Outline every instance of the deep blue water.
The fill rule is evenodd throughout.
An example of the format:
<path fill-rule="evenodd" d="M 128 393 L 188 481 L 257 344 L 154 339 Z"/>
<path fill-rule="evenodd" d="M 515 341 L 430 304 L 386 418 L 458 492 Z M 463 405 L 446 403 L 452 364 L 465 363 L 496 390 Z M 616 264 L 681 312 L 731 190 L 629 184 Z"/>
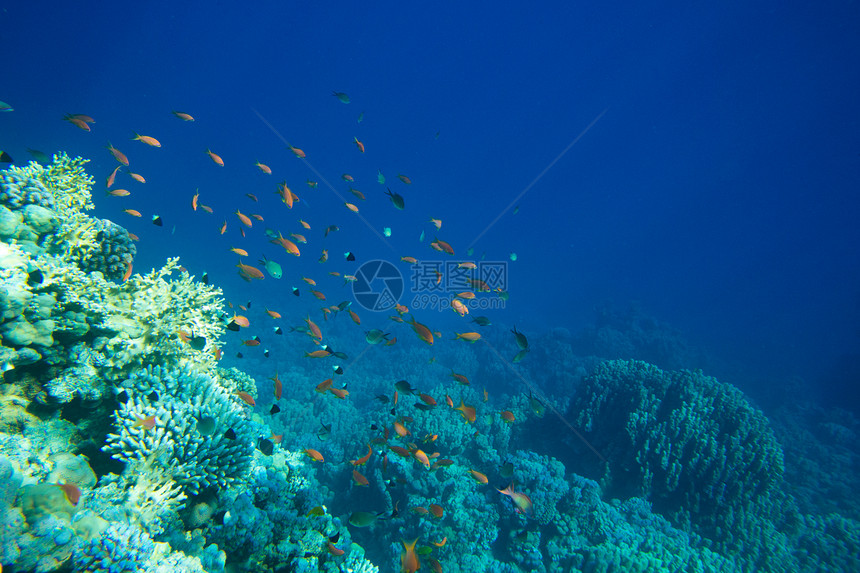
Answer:
<path fill-rule="evenodd" d="M 271 371 L 290 369 L 312 345 L 298 334 L 277 339 L 260 316 L 262 307 L 278 310 L 285 330 L 319 314 L 320 307 L 350 300 L 363 321 L 359 329 L 343 317 L 324 325 L 341 351 L 364 356 L 363 329 L 382 328 L 401 338 L 391 355 L 374 346 L 352 380 L 389 389 L 377 374 L 414 366 L 431 352 L 385 312 L 369 312 L 334 272 L 354 274 L 370 259 L 392 262 L 404 276 L 403 305 L 433 294 L 432 287 L 415 288 L 404 255 L 427 261 L 482 260 L 506 271 L 507 302 L 492 294 L 477 297 L 491 309 L 472 309 L 501 327 L 487 337 L 510 358 L 512 324 L 528 334 L 535 348 L 522 367 L 553 400 L 564 399 L 574 376 L 548 376 L 572 355 L 555 355 L 561 338 L 584 356 L 593 350 L 576 334 L 597 324 L 650 329 L 661 346 L 649 356 L 666 369 L 697 368 L 739 387 L 766 410 L 802 397 L 805 419 L 773 421 L 787 454 L 786 477 L 805 512 L 827 514 L 851 495 L 852 456 L 832 456 L 798 428 L 845 436 L 857 419 L 813 409 L 806 400 L 860 411 L 860 232 L 860 4 L 844 1 L 819 4 L 771 2 L 547 3 L 490 2 L 435 5 L 405 3 L 149 2 L 138 6 L 98 3 L 0 3 L 0 99 L 15 108 L 0 114 L 0 148 L 21 164 L 30 159 L 26 148 L 90 157 L 89 171 L 96 177 L 94 216 L 115 220 L 140 237 L 134 271 L 144 273 L 175 255 L 198 278 L 204 271 L 234 305 L 252 303 L 253 327 L 240 336 L 261 335 L 260 348 L 246 347 L 228 333 L 224 363 L 253 370 L 268 407 Z M 443 333 L 438 362 L 422 382 L 429 386 L 460 360 L 492 360 L 491 351 L 451 344 L 452 333 L 478 329 L 446 309 L 412 307 L 417 318 Z M 550 415 L 530 426 L 533 451 L 555 455 L 574 473 L 583 458 L 566 446 L 577 441 Z M 237 277 L 232 247 L 247 249 L 251 265 L 264 255 L 283 264 L 284 278 L 246 282 Z M 504 366 L 482 363 L 482 385 L 506 400 L 526 391 Z M 120 172 L 115 187 L 130 189 L 130 197 L 110 197 L 101 191 L 116 162 L 105 147 L 110 142 L 125 153 L 145 185 Z M 308 235 L 297 259 L 269 242 L 266 229 Z M 317 420 L 277 421 L 297 442 L 314 433 Z M 804 483 L 799 459 L 816 465 L 829 483 Z M 274 195 L 282 180 L 301 198 L 291 211 Z M 87 133 L 61 119 L 77 112 L 95 117 Z M 235 210 L 262 215 L 242 238 Z M 357 391 L 350 398 L 358 409 L 381 410 L 371 396 Z M 313 298 L 301 277 L 313 277 L 328 297 L 325 304 Z M 455 247 L 453 259 L 429 249 L 435 237 Z M 387 187 L 405 197 L 406 209 L 397 210 L 383 193 Z M 130 140 L 135 132 L 160 139 L 161 149 Z M 297 365 L 317 381 L 330 366 Z M 213 214 L 190 208 L 194 192 Z M 308 153 L 304 162 L 291 154 L 286 142 Z M 195 122 L 181 122 L 170 110 L 193 114 Z M 204 151 L 220 154 L 226 165 L 218 168 Z M 258 160 L 273 168 L 268 176 L 253 165 Z M 346 200 L 359 206 L 358 216 L 343 207 Z M 341 103 L 332 92 L 348 93 L 351 103 Z M 269 360 L 260 355 L 265 347 L 278 349 Z M 340 228 L 326 238 L 321 231 L 330 224 Z M 156 213 L 165 223 L 159 228 L 149 221 Z M 139 220 L 121 210 L 140 210 Z M 317 262 L 323 248 L 331 260 Z M 428 221 L 442 219 L 438 232 Z M 835 443 L 848 449 L 853 438 Z"/>
<path fill-rule="evenodd" d="M 144 239 L 139 268 L 149 268 L 171 253 L 181 254 L 188 268 L 239 289 L 226 248 L 237 241 L 213 233 L 226 214 L 242 206 L 253 212 L 244 192 L 266 195 L 283 178 L 311 206 L 315 225 L 340 224 L 342 231 L 330 244 L 333 259 L 351 249 L 364 259 L 418 252 L 417 236 L 430 215 L 445 220 L 439 236 L 463 250 L 478 236 L 475 253 L 502 261 L 513 251 L 507 321 L 538 329 L 560 326 L 575 330 L 592 321 L 594 307 L 608 301 L 623 308 L 632 300 L 716 357 L 750 376 L 741 384 L 779 384 L 780 377 L 800 375 L 830 399 L 819 380 L 844 355 L 858 350 L 858 220 L 860 48 L 857 3 L 837 2 L 813 6 L 800 3 L 608 3 L 597 7 L 572 4 L 480 3 L 440 7 L 262 2 L 253 6 L 226 2 L 152 3 L 137 7 L 85 3 L 51 4 L 3 3 L 0 40 L 4 61 L 2 95 L 16 110 L 0 117 L 1 149 L 26 160 L 25 147 L 89 156 L 100 183 L 115 164 L 103 147 L 109 140 L 133 157 L 133 166 L 150 181 L 127 200 L 96 196 L 97 214 L 122 220 Z M 338 175 L 351 172 L 368 198 L 361 211 L 376 230 L 391 225 L 393 251 L 346 211 L 326 185 L 310 191 L 303 182 L 317 177 L 296 160 L 254 110 L 295 146 L 307 150 L 309 162 L 342 194 L 348 188 Z M 405 212 L 393 211 L 375 180 L 377 167 L 409 201 Z M 128 206 L 163 215 L 165 228 L 157 229 L 118 212 Z M 66 112 L 95 115 L 92 134 L 59 121 Z M 196 187 L 217 214 L 193 217 L 187 206 Z M 519 213 L 496 216 L 555 159 L 559 159 L 518 201 Z M 159 137 L 162 150 L 127 141 L 134 131 Z M 225 158 L 226 168 L 217 169 L 203 152 L 208 146 Z M 198 121 L 186 125 L 169 115 L 172 108 L 194 114 Z M 257 159 L 274 167 L 276 174 L 267 179 L 252 166 Z M 283 296 L 284 284 L 255 286 L 271 297 Z M 291 271 L 314 267 L 316 256 L 291 263 Z M 560 158 L 559 154 L 599 115 L 592 128 Z M 347 92 L 353 102 L 343 106 L 330 92 Z M 356 153 L 354 135 L 366 143 L 367 153 Z M 415 182 L 408 189 L 395 178 L 405 173 Z"/>

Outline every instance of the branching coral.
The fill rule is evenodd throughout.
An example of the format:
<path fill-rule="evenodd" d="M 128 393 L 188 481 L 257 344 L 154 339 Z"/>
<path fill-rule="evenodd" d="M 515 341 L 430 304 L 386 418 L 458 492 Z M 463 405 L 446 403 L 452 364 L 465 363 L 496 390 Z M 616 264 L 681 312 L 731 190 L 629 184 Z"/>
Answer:
<path fill-rule="evenodd" d="M 163 470 L 190 493 L 195 494 L 208 487 L 227 487 L 243 476 L 250 466 L 255 440 L 253 425 L 245 418 L 238 401 L 229 395 L 208 375 L 187 370 L 171 371 L 158 367 L 150 367 L 139 371 L 126 384 L 127 399 L 115 413 L 117 433 L 109 434 L 104 449 L 122 461 L 153 459 L 153 464 Z"/>

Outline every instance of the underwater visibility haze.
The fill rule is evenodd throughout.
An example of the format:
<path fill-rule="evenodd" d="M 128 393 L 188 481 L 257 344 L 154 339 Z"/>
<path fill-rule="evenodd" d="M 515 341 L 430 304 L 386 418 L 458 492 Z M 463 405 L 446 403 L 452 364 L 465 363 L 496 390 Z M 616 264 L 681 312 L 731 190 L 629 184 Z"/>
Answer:
<path fill-rule="evenodd" d="M 0 367 L 0 572 L 397 572 L 860 571 L 860 389 L 860 139 L 860 7 L 855 3 L 463 3 L 459 4 L 228 2 L 82 3 L 0 2 Z"/>

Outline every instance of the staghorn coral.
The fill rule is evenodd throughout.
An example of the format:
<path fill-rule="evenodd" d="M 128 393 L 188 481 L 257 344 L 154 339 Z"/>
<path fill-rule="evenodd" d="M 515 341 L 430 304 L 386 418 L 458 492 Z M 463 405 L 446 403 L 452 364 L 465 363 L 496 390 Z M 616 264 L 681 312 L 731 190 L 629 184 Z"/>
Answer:
<path fill-rule="evenodd" d="M 75 572 L 86 573 L 109 572 L 114 573 L 136 573 L 142 570 L 155 549 L 152 539 L 144 532 L 127 524 L 113 523 L 102 534 L 77 545 L 72 556 Z"/>
<path fill-rule="evenodd" d="M 106 280 L 98 273 L 85 273 L 55 259 L 46 259 L 44 286 L 59 291 L 59 307 L 56 320 L 60 330 L 69 337 L 94 332 L 108 336 L 96 349 L 110 357 L 99 370 L 108 380 L 121 380 L 136 367 L 158 364 L 172 367 L 189 361 L 213 373 L 216 361 L 214 354 L 225 327 L 220 319 L 222 302 L 220 289 L 198 282 L 183 271 L 177 279 L 170 276 L 179 269 L 178 259 L 172 258 L 161 268 L 143 276 L 135 275 L 120 285 Z M 179 330 L 204 338 L 206 342 L 202 349 L 197 350 L 179 339 Z M 82 311 L 87 317 L 82 325 L 80 315 Z"/>
<path fill-rule="evenodd" d="M 155 466 L 163 470 L 188 492 L 195 494 L 208 487 L 227 487 L 242 477 L 250 466 L 257 430 L 245 417 L 238 400 L 230 395 L 210 376 L 189 370 L 170 370 L 159 367 L 149 367 L 139 371 L 124 384 L 129 397 L 114 414 L 116 432 L 108 435 L 104 449 L 117 459 L 128 462 L 152 458 Z M 141 421 L 153 415 L 155 422 L 152 428 L 145 427 Z M 229 428 L 235 434 L 232 438 L 226 435 Z"/>
<path fill-rule="evenodd" d="M 11 176 L 19 181 L 24 181 L 29 185 L 38 189 L 49 189 L 53 197 L 53 205 L 44 205 L 57 211 L 65 219 L 71 215 L 93 209 L 91 190 L 95 181 L 84 169 L 84 165 L 90 161 L 79 157 L 71 158 L 64 152 L 53 155 L 53 161 L 45 167 L 33 160 L 23 167 L 12 166 L 9 170 Z"/>

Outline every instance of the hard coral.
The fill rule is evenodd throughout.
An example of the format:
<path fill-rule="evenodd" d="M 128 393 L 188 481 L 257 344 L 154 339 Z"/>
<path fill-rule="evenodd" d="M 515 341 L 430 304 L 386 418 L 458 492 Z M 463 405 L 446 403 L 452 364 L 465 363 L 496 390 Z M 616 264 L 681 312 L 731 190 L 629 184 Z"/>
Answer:
<path fill-rule="evenodd" d="M 158 367 L 148 367 L 137 372 L 125 385 L 128 398 L 115 413 L 117 433 L 109 434 L 104 449 L 121 461 L 143 460 L 153 456 L 158 465 L 190 493 L 195 494 L 208 487 L 227 487 L 245 474 L 251 463 L 255 440 L 255 434 L 252 425 L 244 416 L 241 406 L 210 376 L 188 370 L 170 370 Z M 148 427 L 143 421 L 154 416 L 153 427 Z"/>

